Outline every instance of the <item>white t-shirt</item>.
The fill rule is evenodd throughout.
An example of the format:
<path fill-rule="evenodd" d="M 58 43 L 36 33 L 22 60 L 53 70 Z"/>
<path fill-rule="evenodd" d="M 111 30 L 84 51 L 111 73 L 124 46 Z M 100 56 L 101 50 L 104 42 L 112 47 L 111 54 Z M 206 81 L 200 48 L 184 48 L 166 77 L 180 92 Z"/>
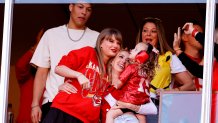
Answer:
<path fill-rule="evenodd" d="M 97 38 L 99 34 L 99 33 L 95 31 L 88 28 L 85 31 L 83 30 L 68 29 L 71 38 L 76 40 L 80 38 L 83 35 L 83 36 L 79 41 L 75 42 L 71 40 L 70 39 L 67 32 L 67 28 L 65 24 L 61 26 L 57 27 L 47 30 L 42 37 L 38 45 L 30 62 L 30 63 L 39 67 L 46 68 L 50 68 L 46 82 L 46 87 L 45 91 L 43 95 L 43 100 L 42 104 L 49 102 L 47 101 L 52 102 L 53 98 L 54 98 L 58 91 L 58 87 L 62 84 L 64 83 L 64 77 L 58 76 L 60 75 L 55 74 L 55 68 L 59 62 L 63 55 L 67 55 L 69 51 L 87 46 L 95 47 L 96 45 Z"/>

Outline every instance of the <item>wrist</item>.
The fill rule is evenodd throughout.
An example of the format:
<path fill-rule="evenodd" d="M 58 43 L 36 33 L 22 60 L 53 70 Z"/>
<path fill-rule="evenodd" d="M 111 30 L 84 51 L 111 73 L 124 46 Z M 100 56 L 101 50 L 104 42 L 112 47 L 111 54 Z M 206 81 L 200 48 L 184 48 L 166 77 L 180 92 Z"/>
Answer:
<path fill-rule="evenodd" d="M 77 80 L 81 75 L 84 75 L 82 73 L 78 73 L 76 76 Z"/>
<path fill-rule="evenodd" d="M 139 108 L 139 106 L 137 105 L 132 105 L 130 109 L 136 112 L 138 112 Z"/>
<path fill-rule="evenodd" d="M 37 107 L 41 107 L 38 105 L 34 105 L 30 107 L 32 108 L 30 109 L 33 109 Z"/>
<path fill-rule="evenodd" d="M 174 49 L 175 52 L 178 57 L 182 52 L 181 48 L 176 48 L 178 49 Z"/>
<path fill-rule="evenodd" d="M 180 47 L 178 48 L 174 48 L 174 51 L 178 51 L 182 49 Z"/>

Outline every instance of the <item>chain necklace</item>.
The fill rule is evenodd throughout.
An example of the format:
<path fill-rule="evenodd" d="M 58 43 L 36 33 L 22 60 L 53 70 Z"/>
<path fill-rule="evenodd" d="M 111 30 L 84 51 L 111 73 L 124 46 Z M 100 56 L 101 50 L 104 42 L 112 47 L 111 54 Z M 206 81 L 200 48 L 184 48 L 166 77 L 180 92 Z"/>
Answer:
<path fill-rule="evenodd" d="M 67 33 L 70 40 L 74 42 L 77 42 L 81 40 L 85 33 L 87 28 L 86 27 L 82 34 L 80 38 L 76 40 L 72 39 L 69 33 L 69 31 L 68 24 L 66 24 L 67 29 Z"/>

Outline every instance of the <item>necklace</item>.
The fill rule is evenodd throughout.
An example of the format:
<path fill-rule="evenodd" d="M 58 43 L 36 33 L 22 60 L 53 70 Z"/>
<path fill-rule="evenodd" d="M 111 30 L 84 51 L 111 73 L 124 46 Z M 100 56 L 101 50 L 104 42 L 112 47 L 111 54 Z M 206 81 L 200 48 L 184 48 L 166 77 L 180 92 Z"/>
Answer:
<path fill-rule="evenodd" d="M 69 33 L 69 31 L 68 24 L 66 24 L 67 29 L 67 33 L 70 40 L 74 42 L 77 42 L 81 40 L 85 33 L 87 28 L 86 27 L 82 34 L 81 37 L 76 40 L 72 39 Z"/>

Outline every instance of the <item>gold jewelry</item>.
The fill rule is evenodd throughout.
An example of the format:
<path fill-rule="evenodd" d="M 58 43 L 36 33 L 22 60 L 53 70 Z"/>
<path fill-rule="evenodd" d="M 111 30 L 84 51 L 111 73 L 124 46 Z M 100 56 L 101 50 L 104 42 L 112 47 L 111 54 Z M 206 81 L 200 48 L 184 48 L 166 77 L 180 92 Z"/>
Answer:
<path fill-rule="evenodd" d="M 72 39 L 69 33 L 69 31 L 68 24 L 66 24 L 67 29 L 67 33 L 70 40 L 74 42 L 77 42 L 81 40 L 85 33 L 87 28 L 86 27 L 82 34 L 80 38 L 76 40 Z"/>
<path fill-rule="evenodd" d="M 174 49 L 174 51 L 177 51 L 182 49 L 180 48 L 176 48 L 178 49 Z"/>

